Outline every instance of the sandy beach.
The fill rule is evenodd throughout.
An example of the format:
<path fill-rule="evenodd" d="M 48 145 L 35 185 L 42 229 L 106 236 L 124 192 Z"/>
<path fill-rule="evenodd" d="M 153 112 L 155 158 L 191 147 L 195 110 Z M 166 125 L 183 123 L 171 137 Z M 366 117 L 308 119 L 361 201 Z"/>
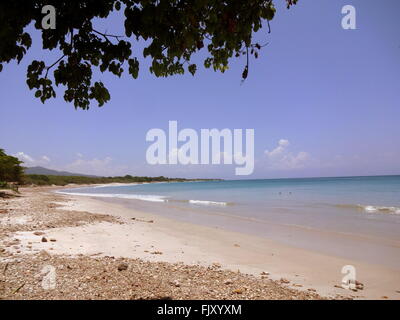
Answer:
<path fill-rule="evenodd" d="M 112 202 L 90 197 L 55 194 L 53 187 L 21 189 L 21 195 L 0 198 L 0 269 L 1 273 L 0 298 L 7 299 L 187 299 L 318 299 L 324 298 L 343 299 L 400 299 L 400 274 L 397 270 L 292 247 L 267 239 L 246 234 L 178 221 L 126 207 L 118 202 Z M 357 269 L 358 290 L 347 290 L 341 287 L 342 269 L 346 265 L 352 265 Z M 48 291 L 42 287 L 43 275 L 40 270 L 47 265 L 55 266 L 58 286 Z"/>

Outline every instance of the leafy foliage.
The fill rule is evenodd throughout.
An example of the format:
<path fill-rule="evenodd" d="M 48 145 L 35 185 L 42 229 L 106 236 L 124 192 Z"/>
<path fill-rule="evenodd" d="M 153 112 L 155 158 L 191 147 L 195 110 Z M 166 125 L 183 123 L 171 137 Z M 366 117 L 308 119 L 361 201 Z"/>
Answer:
<path fill-rule="evenodd" d="M 23 173 L 23 169 L 21 165 L 22 162 L 20 161 L 15 157 L 6 154 L 3 149 L 0 149 L 0 182 L 5 185 L 4 182 L 20 182 L 22 181 Z"/>
<path fill-rule="evenodd" d="M 151 177 L 143 176 L 145 177 L 127 175 L 118 177 L 99 177 L 77 176 L 68 176 L 46 175 L 31 174 L 24 177 L 24 184 L 45 185 L 59 185 L 63 186 L 69 184 L 95 184 L 118 183 L 128 183 L 151 182 L 173 182 L 192 181 L 197 179 L 190 180 L 179 178 L 168 178 L 163 176 L 155 177 Z"/>
<path fill-rule="evenodd" d="M 197 65 L 190 62 L 192 55 L 203 48 L 207 48 L 208 54 L 204 61 L 204 67 L 223 72 L 227 70 L 230 58 L 247 54 L 247 63 L 242 74 L 243 80 L 247 77 L 249 69 L 248 56 L 253 54 L 256 59 L 262 46 L 252 42 L 253 33 L 261 29 L 265 21 L 269 24 L 275 13 L 275 8 L 272 0 L 230 0 L 226 1 L 210 0 L 84 0 L 80 1 L 60 0 L 11 0 L 0 2 L 0 73 L 3 68 L 2 64 L 15 60 L 19 63 L 33 43 L 31 37 L 24 28 L 33 21 L 36 29 L 42 31 L 42 48 L 50 50 L 60 50 L 62 56 L 53 63 L 48 65 L 43 61 L 32 61 L 27 70 L 27 85 L 43 103 L 47 100 L 56 96 L 54 86 L 65 85 L 64 97 L 65 101 L 74 103 L 75 108 L 88 109 L 92 100 L 96 100 L 100 107 L 111 99 L 107 89 L 101 81 L 92 81 L 92 68 L 96 67 L 102 72 L 109 72 L 120 77 L 127 62 L 129 74 L 136 79 L 139 74 L 139 58 L 133 55 L 132 44 L 141 39 L 148 40 L 148 44 L 143 50 L 143 56 L 151 58 L 150 72 L 159 78 L 185 73 L 185 67 L 193 76 L 197 70 Z M 93 28 L 94 18 L 106 18 L 114 11 L 124 10 L 124 36 L 107 34 Z M 56 29 L 41 30 L 41 22 L 44 16 L 41 12 L 43 5 L 53 5 L 56 9 Z M 298 0 L 286 0 L 288 8 Z M 53 77 L 48 73 L 54 68 Z"/>

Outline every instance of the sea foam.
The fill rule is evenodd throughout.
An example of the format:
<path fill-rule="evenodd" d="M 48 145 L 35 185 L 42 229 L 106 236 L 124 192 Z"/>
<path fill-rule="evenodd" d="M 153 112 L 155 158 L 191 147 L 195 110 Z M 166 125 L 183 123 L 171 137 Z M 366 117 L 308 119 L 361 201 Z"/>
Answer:
<path fill-rule="evenodd" d="M 210 205 L 225 206 L 229 203 L 225 202 L 218 202 L 214 201 L 200 200 L 189 200 L 189 203 L 193 204 L 204 205 Z"/>
<path fill-rule="evenodd" d="M 368 205 L 366 206 L 358 205 L 367 212 L 372 212 L 385 213 L 396 214 L 400 214 L 400 208 L 398 207 L 377 206 Z"/>
<path fill-rule="evenodd" d="M 149 195 L 127 194 L 112 194 L 106 193 L 108 194 L 96 193 L 80 193 L 66 192 L 56 191 L 56 193 L 69 195 L 86 196 L 93 197 L 112 198 L 131 199 L 136 200 L 140 200 L 154 202 L 166 202 L 168 201 L 167 197 L 155 195 Z"/>
<path fill-rule="evenodd" d="M 400 207 L 390 206 L 381 206 L 371 205 L 351 204 L 338 204 L 340 205 L 335 205 L 335 207 L 347 209 L 352 209 L 361 210 L 368 213 L 380 213 L 385 214 L 383 213 L 392 214 L 400 214 Z"/>

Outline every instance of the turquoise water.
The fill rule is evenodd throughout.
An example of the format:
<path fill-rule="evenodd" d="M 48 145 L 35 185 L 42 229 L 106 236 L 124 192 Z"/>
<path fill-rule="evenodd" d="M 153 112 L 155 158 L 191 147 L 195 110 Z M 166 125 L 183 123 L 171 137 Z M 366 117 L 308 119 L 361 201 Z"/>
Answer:
<path fill-rule="evenodd" d="M 376 176 L 368 177 L 314 178 L 190 182 L 176 183 L 158 183 L 135 185 L 108 186 L 70 189 L 61 192 L 99 197 L 106 201 L 116 201 L 140 211 L 146 211 L 186 222 L 194 223 L 265 237 L 291 245 L 346 257 L 356 258 L 376 263 L 381 263 L 400 268 L 400 176 Z"/>
<path fill-rule="evenodd" d="M 309 204 L 356 205 L 383 207 L 394 207 L 392 213 L 400 214 L 400 176 L 376 176 L 372 177 L 355 177 L 321 178 L 281 179 L 249 180 L 213 181 L 172 183 L 159 183 L 136 185 L 110 186 L 74 189 L 74 192 L 136 195 L 151 199 L 164 198 L 168 200 L 197 200 L 223 202 L 230 204 L 255 204 L 267 207 L 277 203 L 290 201 L 294 203 Z"/>
<path fill-rule="evenodd" d="M 70 192 L 89 194 L 95 196 L 140 200 L 151 202 L 156 202 L 199 211 L 212 211 L 217 213 L 282 223 L 332 229 L 339 226 L 341 231 L 354 231 L 358 228 L 363 229 L 358 224 L 369 220 L 393 223 L 398 227 L 400 222 L 400 176 L 374 176 L 369 177 L 310 178 L 292 179 L 240 180 L 172 183 L 157 183 L 137 185 L 109 186 L 90 188 L 82 188 L 70 190 Z M 389 228 L 389 235 L 398 236 L 398 230 Z"/>

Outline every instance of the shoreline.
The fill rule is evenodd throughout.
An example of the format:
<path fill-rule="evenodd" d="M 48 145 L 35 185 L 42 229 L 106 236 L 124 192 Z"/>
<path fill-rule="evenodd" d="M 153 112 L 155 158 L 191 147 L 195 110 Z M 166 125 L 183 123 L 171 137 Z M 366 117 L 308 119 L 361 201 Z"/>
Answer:
<path fill-rule="evenodd" d="M 132 209 L 115 202 L 107 202 L 89 197 L 50 193 L 56 189 L 72 188 L 68 186 L 63 188 L 51 187 L 29 190 L 31 198 L 36 194 L 43 194 L 52 198 L 52 203 L 59 211 L 70 212 L 84 212 L 95 217 L 102 215 L 100 220 L 73 226 L 57 226 L 53 228 L 39 228 L 46 238 L 56 240 L 43 243 L 32 231 L 16 231 L 7 237 L 18 240 L 18 248 L 8 247 L 6 251 L 17 256 L 37 255 L 44 250 L 54 256 L 95 257 L 102 260 L 112 256 L 118 259 L 138 259 L 146 262 L 176 264 L 204 268 L 218 264 L 225 273 L 240 270 L 240 274 L 249 275 L 266 281 L 271 279 L 283 287 L 306 295 L 316 292 L 322 296 L 339 299 L 351 298 L 358 299 L 399 299 L 400 279 L 395 270 L 330 256 L 281 244 L 271 240 L 245 234 L 173 220 L 162 216 Z M 342 276 L 340 268 L 353 263 L 357 269 L 357 277 L 364 285 L 364 289 L 354 292 L 340 288 Z"/>
<path fill-rule="evenodd" d="M 0 287 L 0 299 L 69 299 L 97 300 L 102 299 L 154 299 L 169 300 L 173 299 L 218 300 L 254 299 L 279 300 L 295 299 L 299 300 L 322 299 L 319 295 L 312 291 L 303 292 L 286 287 L 283 283 L 270 280 L 266 275 L 256 277 L 238 272 L 223 270 L 218 262 L 207 266 L 151 261 L 145 259 L 117 257 L 115 249 L 126 248 L 126 241 L 117 242 L 123 238 L 120 227 L 132 232 L 133 237 L 143 245 L 151 247 L 151 243 L 140 238 L 140 230 L 154 224 L 147 221 L 138 220 L 126 222 L 120 217 L 104 214 L 60 208 L 66 205 L 76 203 L 71 198 L 48 192 L 57 189 L 53 187 L 24 188 L 18 195 L 7 192 L 0 199 Z M 112 255 L 80 253 L 86 251 L 91 243 L 97 245 L 105 244 L 111 246 Z M 87 233 L 84 229 L 97 228 L 105 226 L 104 230 L 96 234 Z M 62 231 L 71 236 L 77 235 L 76 239 L 69 239 L 71 246 L 62 237 Z M 83 241 L 79 237 L 87 234 L 92 241 Z M 162 252 L 152 251 L 151 255 L 162 255 Z M 56 252 L 57 246 L 67 251 Z M 57 234 L 57 238 L 52 237 L 53 232 Z"/>
<path fill-rule="evenodd" d="M 348 295 L 349 297 L 378 299 L 388 295 L 390 291 L 395 292 L 400 284 L 400 277 L 397 270 L 328 255 L 287 245 L 268 239 L 218 228 L 179 221 L 158 215 L 128 208 L 117 201 L 106 201 L 100 199 L 83 196 L 73 196 L 75 203 L 72 208 L 89 212 L 106 213 L 113 212 L 113 215 L 129 220 L 133 218 L 145 221 L 155 221 L 146 224 L 146 228 L 140 230 L 144 237 L 138 242 L 151 244 L 147 251 L 132 253 L 128 247 L 122 249 L 119 255 L 145 259 L 151 261 L 182 262 L 186 264 L 193 264 L 208 265 L 216 262 L 221 264 L 224 269 L 235 270 L 254 275 L 258 275 L 264 272 L 269 273 L 270 278 L 278 281 L 282 279 L 289 281 L 288 286 L 302 290 L 313 289 L 323 296 Z M 340 270 L 346 265 L 354 265 L 361 275 L 360 280 L 364 285 L 368 282 L 373 289 L 366 288 L 362 291 L 354 292 L 335 287 L 340 286 L 343 275 Z M 95 228 L 85 231 L 96 235 L 100 230 L 107 231 L 108 226 L 99 229 Z M 164 255 L 151 255 L 152 248 L 158 248 Z M 397 282 L 394 286 L 386 285 L 390 280 L 397 278 Z M 83 237 L 82 241 L 95 242 L 89 238 Z M 107 254 L 117 253 L 111 247 Z M 132 204 L 140 200 L 128 200 Z M 379 283 L 386 283 L 381 289 Z M 387 276 L 379 279 L 383 273 Z"/>
<path fill-rule="evenodd" d="M 186 206 L 186 200 L 175 200 L 165 199 L 161 196 L 152 195 L 150 199 L 143 196 L 107 193 L 94 194 L 88 193 L 76 193 L 72 192 L 66 195 L 80 196 L 99 200 L 105 203 L 121 204 L 124 208 L 165 218 L 178 222 L 182 222 L 230 231 L 257 237 L 255 241 L 259 238 L 270 240 L 278 244 L 283 244 L 328 256 L 339 257 L 345 260 L 362 262 L 369 264 L 378 264 L 384 267 L 396 270 L 400 273 L 400 240 L 396 232 L 391 236 L 383 232 L 381 225 L 373 225 L 374 228 L 366 229 L 355 224 L 359 228 L 328 228 L 319 222 L 315 224 L 302 224 L 289 219 L 275 219 L 276 217 L 265 215 L 269 218 L 259 217 L 254 217 L 249 208 L 241 208 L 241 212 L 235 211 L 222 211 L 214 205 L 200 206 Z M 345 221 L 351 225 L 360 221 L 353 220 L 342 220 L 342 226 Z M 322 212 L 329 216 L 331 212 Z M 185 206 L 180 204 L 185 201 Z"/>

